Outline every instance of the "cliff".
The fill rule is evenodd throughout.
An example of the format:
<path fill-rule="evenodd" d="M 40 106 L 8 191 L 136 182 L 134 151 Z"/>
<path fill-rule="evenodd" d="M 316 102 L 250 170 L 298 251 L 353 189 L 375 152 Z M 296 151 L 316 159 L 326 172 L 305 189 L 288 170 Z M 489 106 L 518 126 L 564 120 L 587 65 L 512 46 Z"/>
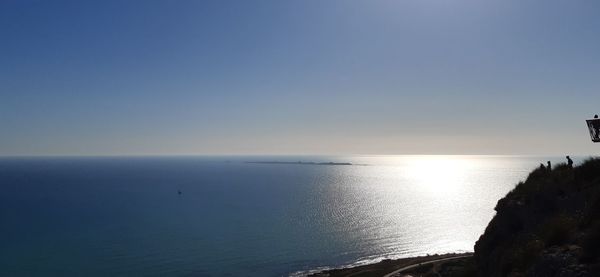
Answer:
<path fill-rule="evenodd" d="M 502 199 L 498 201 L 496 208 L 497 213 L 475 245 L 475 260 L 479 276 L 600 276 L 600 159 L 591 159 L 574 168 L 562 164 L 551 170 L 540 168 L 530 173 L 526 181 L 520 183 Z"/>

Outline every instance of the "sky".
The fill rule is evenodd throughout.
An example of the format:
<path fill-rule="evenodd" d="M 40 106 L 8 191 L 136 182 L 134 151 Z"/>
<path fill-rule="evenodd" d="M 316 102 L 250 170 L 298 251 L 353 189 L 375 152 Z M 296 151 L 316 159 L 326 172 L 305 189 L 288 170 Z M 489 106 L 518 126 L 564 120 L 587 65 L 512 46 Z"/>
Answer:
<path fill-rule="evenodd" d="M 600 144 L 592 144 L 584 121 L 600 111 L 600 1 L 509 0 L 321 1 L 242 0 L 238 1 L 58 1 L 1 0 L 0 5 L 0 155 L 194 155 L 265 154 L 483 154 L 531 155 L 546 154 L 594 155 L 600 153 Z"/>

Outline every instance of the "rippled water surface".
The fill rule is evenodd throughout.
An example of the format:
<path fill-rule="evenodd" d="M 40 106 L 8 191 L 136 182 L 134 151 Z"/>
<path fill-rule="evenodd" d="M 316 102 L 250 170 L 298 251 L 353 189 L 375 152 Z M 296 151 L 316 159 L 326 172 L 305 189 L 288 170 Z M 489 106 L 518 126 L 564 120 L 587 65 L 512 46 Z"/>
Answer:
<path fill-rule="evenodd" d="M 500 156 L 381 156 L 305 157 L 181 157 L 157 158 L 0 158 L 0 276 L 286 276 L 290 274 L 302 274 L 314 269 L 372 262 L 382 259 L 437 253 L 473 251 L 473 245 L 493 215 L 496 201 L 509 191 L 533 169 L 549 158 Z M 246 163 L 249 161 L 349 162 L 354 165 L 327 165 L 282 163 Z"/>

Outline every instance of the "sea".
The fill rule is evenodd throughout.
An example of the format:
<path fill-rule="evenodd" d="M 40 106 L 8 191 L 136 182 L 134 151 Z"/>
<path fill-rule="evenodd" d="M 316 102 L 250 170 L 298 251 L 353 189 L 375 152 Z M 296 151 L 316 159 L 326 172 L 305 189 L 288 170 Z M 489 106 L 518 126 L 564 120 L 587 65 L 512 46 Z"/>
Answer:
<path fill-rule="evenodd" d="M 103 157 L 0 157 L 0 276 L 303 276 L 320 270 L 374 263 L 382 260 L 431 254 L 469 252 L 493 216 L 496 203 L 532 170 L 549 160 L 555 164 L 564 161 L 563 157 L 511 156 L 214 156 Z M 576 164 L 586 157 L 573 157 Z"/>

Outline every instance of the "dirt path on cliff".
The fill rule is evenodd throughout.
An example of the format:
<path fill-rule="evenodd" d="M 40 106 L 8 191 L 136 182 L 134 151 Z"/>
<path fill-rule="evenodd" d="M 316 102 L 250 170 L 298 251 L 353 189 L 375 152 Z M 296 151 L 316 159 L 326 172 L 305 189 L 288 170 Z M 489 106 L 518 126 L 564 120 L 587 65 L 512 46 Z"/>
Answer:
<path fill-rule="evenodd" d="M 458 256 L 452 257 L 443 258 L 429 261 L 415 264 L 411 265 L 398 269 L 383 276 L 384 277 L 399 277 L 404 276 L 400 274 L 406 270 L 410 269 L 424 265 L 444 261 L 456 259 L 459 259 L 473 256 L 472 252 L 471 254 L 466 254 Z"/>

